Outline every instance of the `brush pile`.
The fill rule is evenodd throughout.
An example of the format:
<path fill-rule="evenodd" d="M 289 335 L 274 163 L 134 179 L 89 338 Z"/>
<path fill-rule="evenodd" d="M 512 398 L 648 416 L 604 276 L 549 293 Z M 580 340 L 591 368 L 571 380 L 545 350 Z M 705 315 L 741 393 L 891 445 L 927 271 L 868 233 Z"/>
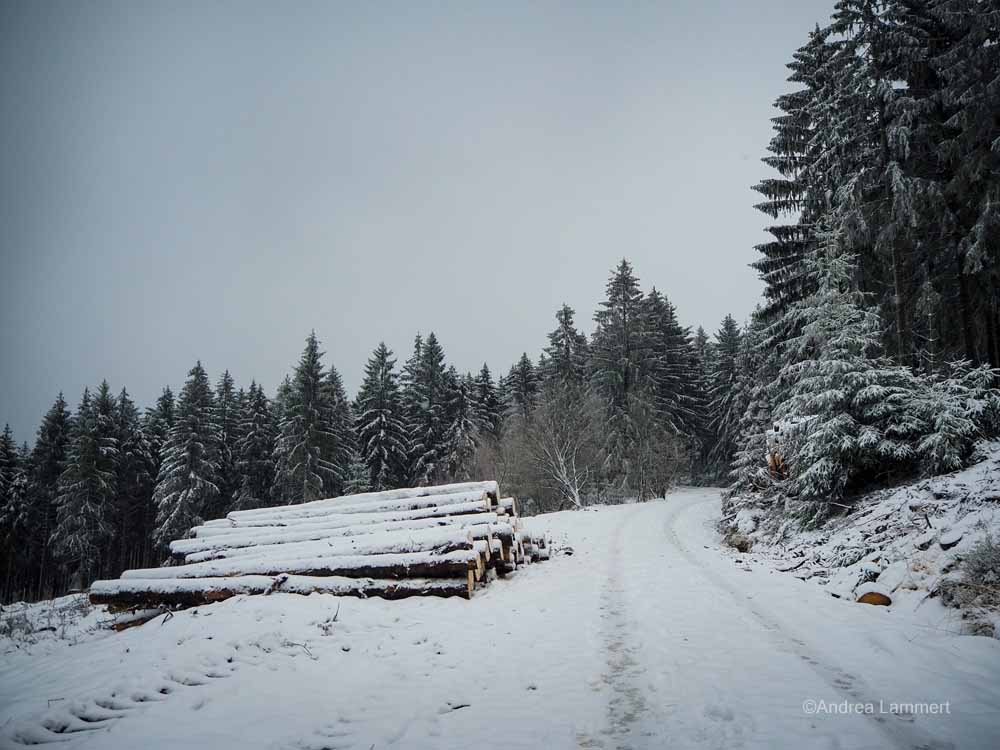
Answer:
<path fill-rule="evenodd" d="M 94 582 L 90 590 L 91 603 L 109 605 L 114 611 L 192 607 L 241 595 L 278 592 L 315 593 L 394 599 L 412 596 L 459 596 L 465 598 L 497 576 L 507 576 L 519 566 L 550 557 L 548 539 L 530 535 L 520 522 L 515 499 L 501 497 L 496 481 L 401 489 L 338 497 L 295 505 L 230 512 L 226 518 L 210 521 L 193 529 L 189 537 L 170 543 L 171 560 L 164 567 L 124 571 L 120 579 Z"/>

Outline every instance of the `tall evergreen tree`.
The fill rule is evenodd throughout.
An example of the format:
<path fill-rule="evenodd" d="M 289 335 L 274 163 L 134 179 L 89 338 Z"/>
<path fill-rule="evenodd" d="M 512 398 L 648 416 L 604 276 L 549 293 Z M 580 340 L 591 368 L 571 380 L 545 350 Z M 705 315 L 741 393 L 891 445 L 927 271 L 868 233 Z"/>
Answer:
<path fill-rule="evenodd" d="M 643 298 L 638 279 L 634 274 L 631 264 L 624 258 L 612 274 L 606 286 L 606 298 L 594 316 L 596 327 L 591 346 L 592 380 L 599 394 L 603 396 L 614 413 L 621 413 L 627 410 L 628 398 L 636 384 L 640 362 L 646 351 Z"/>
<path fill-rule="evenodd" d="M 408 459 L 405 416 L 392 351 L 381 341 L 367 362 L 364 379 L 357 398 L 356 419 L 356 428 L 359 444 L 359 458 L 368 469 L 367 487 L 375 492 L 399 486 L 406 476 Z"/>
<path fill-rule="evenodd" d="M 32 471 L 29 488 L 30 501 L 27 510 L 30 516 L 26 523 L 31 534 L 34 564 L 37 568 L 36 589 L 39 596 L 54 593 L 55 574 L 49 541 L 57 521 L 58 481 L 67 466 L 73 425 L 72 418 L 61 391 L 55 402 L 43 418 L 32 453 Z"/>
<path fill-rule="evenodd" d="M 474 417 L 480 434 L 496 438 L 499 434 L 502 423 L 502 403 L 498 389 L 494 383 L 488 366 L 485 362 L 475 379 L 472 396 Z"/>
<path fill-rule="evenodd" d="M 547 358 L 546 367 L 540 367 L 540 373 L 546 382 L 556 382 L 582 384 L 587 378 L 588 343 L 585 335 L 577 330 L 574 323 L 575 311 L 566 303 L 556 312 L 557 328 L 548 335 L 549 344 L 544 351 Z"/>
<path fill-rule="evenodd" d="M 690 331 L 679 324 L 673 304 L 654 287 L 644 299 L 642 305 L 643 347 L 637 358 L 637 387 L 643 390 L 643 399 L 649 403 L 656 420 L 671 433 L 690 439 L 696 438 L 700 433 L 704 416 L 703 394 L 698 391 L 698 373 L 696 355 L 690 337 Z"/>
<path fill-rule="evenodd" d="M 527 353 L 523 353 L 516 364 L 512 366 L 506 379 L 506 411 L 510 414 L 516 415 L 526 420 L 530 418 L 531 413 L 537 404 L 540 393 L 541 383 L 536 369 Z"/>
<path fill-rule="evenodd" d="M 24 524 L 24 466 L 11 430 L 8 424 L 0 435 L 0 551 L 5 572 L 1 601 L 8 601 L 17 597 L 23 590 L 26 582 L 24 574 L 25 567 L 28 561 L 25 554 L 26 546 L 24 537 L 27 530 Z"/>
<path fill-rule="evenodd" d="M 474 385 L 471 376 L 460 377 L 452 390 L 448 407 L 450 422 L 446 435 L 447 454 L 446 461 L 448 479 L 458 481 L 466 481 L 470 479 L 471 462 L 478 445 L 478 433 L 473 394 Z"/>
<path fill-rule="evenodd" d="M 995 176 L 1000 172 L 1000 122 L 995 115 L 1000 108 L 998 73 L 1000 69 L 1000 13 L 995 2 L 984 3 L 973 0 L 934 0 L 930 1 L 932 24 L 928 39 L 929 68 L 934 74 L 925 78 L 938 97 L 938 107 L 928 109 L 932 113 L 942 112 L 947 116 L 933 157 L 925 161 L 942 166 L 943 198 L 935 207 L 947 206 L 950 220 L 936 224 L 941 232 L 929 277 L 945 277 L 937 285 L 942 297 L 941 314 L 932 319 L 939 328 L 938 337 L 946 341 L 953 337 L 962 342 L 962 353 L 966 359 L 988 361 L 1000 368 L 1000 184 Z"/>
<path fill-rule="evenodd" d="M 342 480 L 334 453 L 339 436 L 335 430 L 334 419 L 334 395 L 325 377 L 319 343 L 313 331 L 306 340 L 306 345 L 291 382 L 291 389 L 283 406 L 283 415 L 274 454 L 276 467 L 276 473 L 273 491 L 278 502 L 297 503 L 312 501 L 332 493 L 332 489 Z"/>
<path fill-rule="evenodd" d="M 262 387 L 251 381 L 241 415 L 240 436 L 236 446 L 236 466 L 240 484 L 233 505 L 234 509 L 250 509 L 267 505 L 272 497 L 275 467 L 273 454 L 277 437 L 277 428 L 270 404 Z"/>
<path fill-rule="evenodd" d="M 908 460 L 914 454 L 904 439 L 906 416 L 901 416 L 910 374 L 903 368 L 894 368 L 881 357 L 881 323 L 878 313 L 865 304 L 864 296 L 856 288 L 852 256 L 842 251 L 841 236 L 834 228 L 819 232 L 819 246 L 810 264 L 816 279 L 816 292 L 790 307 L 787 314 L 796 318 L 794 327 L 800 333 L 788 341 L 779 380 L 789 384 L 787 396 L 776 405 L 776 417 L 784 420 L 792 442 L 786 446 L 792 493 L 807 504 L 804 516 L 809 523 L 826 517 L 860 473 L 882 461 Z"/>
<path fill-rule="evenodd" d="M 332 364 L 327 375 L 326 385 L 329 391 L 331 403 L 331 421 L 330 430 L 334 437 L 329 460 L 334 468 L 335 480 L 327 489 L 327 494 L 336 496 L 344 493 L 351 466 L 357 455 L 357 434 L 355 430 L 353 408 L 347 397 L 340 374 Z"/>
<path fill-rule="evenodd" d="M 154 407 L 148 408 L 145 413 L 143 429 L 149 443 L 150 451 L 154 461 L 153 477 L 158 476 L 159 470 L 163 457 L 163 449 L 175 420 L 175 397 L 170 387 L 164 387 Z"/>
<path fill-rule="evenodd" d="M 743 331 L 737 361 L 737 375 L 734 391 L 735 411 L 741 415 L 730 473 L 732 484 L 727 500 L 740 493 L 749 493 L 766 489 L 773 483 L 768 468 L 768 437 L 773 428 L 773 404 L 781 387 L 777 380 L 779 366 L 777 349 L 767 337 L 765 319 L 770 316 L 758 307 Z"/>
<path fill-rule="evenodd" d="M 289 375 L 286 375 L 277 387 L 275 397 L 272 403 L 272 410 L 273 416 L 277 425 L 282 423 L 288 405 L 291 401 L 293 392 L 293 384 Z"/>
<path fill-rule="evenodd" d="M 73 437 L 66 468 L 59 480 L 59 495 L 57 501 L 57 524 L 52 534 L 52 546 L 55 553 L 73 576 L 75 585 L 86 586 L 102 569 L 106 562 L 106 549 L 114 531 L 111 520 L 117 488 L 116 478 L 117 441 L 114 420 L 114 400 L 105 381 L 100 388 L 96 398 L 92 399 L 89 390 L 85 389 L 74 420 Z"/>
<path fill-rule="evenodd" d="M 220 377 L 216 385 L 214 403 L 215 414 L 214 421 L 218 430 L 218 466 L 217 481 L 219 492 L 211 506 L 204 509 L 205 517 L 216 518 L 224 516 L 232 507 L 235 496 L 239 489 L 240 481 L 237 468 L 237 442 L 239 438 L 240 417 L 241 413 L 239 399 L 234 380 L 227 369 Z"/>
<path fill-rule="evenodd" d="M 642 414 L 645 423 L 652 405 L 648 379 L 649 335 L 650 328 L 647 307 L 631 264 L 624 258 L 613 271 L 606 286 L 606 297 L 594 317 L 596 327 L 591 342 L 591 382 L 597 394 L 604 402 L 608 412 L 605 432 L 603 485 L 628 491 L 630 471 L 639 441 L 633 416 Z"/>
<path fill-rule="evenodd" d="M 822 170 L 814 168 L 826 150 L 827 133 L 815 126 L 820 113 L 820 100 L 830 74 L 828 63 L 835 47 L 829 40 L 829 31 L 817 28 L 809 36 L 808 42 L 793 55 L 793 61 L 787 66 L 791 72 L 788 81 L 800 87 L 778 98 L 774 105 L 782 114 L 772 119 L 775 133 L 768 147 L 770 155 L 762 160 L 779 173 L 780 177 L 764 179 L 752 188 L 766 199 L 755 207 L 775 220 L 783 216 L 794 217 L 794 222 L 768 227 L 772 240 L 756 247 L 762 257 L 753 263 L 765 284 L 764 293 L 768 303 L 761 314 L 770 318 L 811 291 L 809 275 L 803 267 L 804 260 L 815 244 L 814 223 L 827 208 L 829 183 L 822 179 Z"/>
<path fill-rule="evenodd" d="M 739 327 L 731 315 L 726 315 L 715 337 L 713 349 L 715 353 L 708 382 L 709 390 L 707 396 L 709 400 L 710 430 L 713 441 L 709 455 L 719 465 L 728 465 L 734 453 L 742 414 L 737 392 L 738 364 L 741 340 L 741 333 Z"/>
<path fill-rule="evenodd" d="M 708 373 L 711 372 L 713 365 L 712 361 L 715 353 L 710 339 L 707 333 L 701 325 L 697 327 L 693 340 L 693 344 L 696 360 L 701 377 L 703 380 L 707 381 Z"/>
<path fill-rule="evenodd" d="M 207 374 L 199 361 L 189 372 L 177 404 L 175 422 L 168 436 L 153 498 L 157 513 L 153 535 L 154 546 L 159 551 L 165 551 L 170 541 L 181 538 L 194 526 L 201 522 L 205 508 L 212 508 L 218 496 L 218 429 L 212 388 Z"/>
<path fill-rule="evenodd" d="M 114 416 L 118 453 L 116 465 L 116 475 L 117 501 L 115 511 L 115 536 L 117 544 L 109 558 L 113 563 L 111 573 L 117 573 L 129 567 L 141 567 L 152 562 L 150 541 L 154 516 L 152 497 L 155 481 L 156 462 L 152 454 L 149 441 L 142 426 L 138 409 L 124 387 L 118 397 Z"/>
<path fill-rule="evenodd" d="M 424 342 L 417 338 L 414 353 L 415 361 L 408 362 L 405 373 L 406 381 L 404 396 L 409 414 L 410 480 L 417 484 L 429 484 L 441 478 L 446 470 L 448 421 L 447 416 L 449 393 L 443 349 L 432 331 Z"/>

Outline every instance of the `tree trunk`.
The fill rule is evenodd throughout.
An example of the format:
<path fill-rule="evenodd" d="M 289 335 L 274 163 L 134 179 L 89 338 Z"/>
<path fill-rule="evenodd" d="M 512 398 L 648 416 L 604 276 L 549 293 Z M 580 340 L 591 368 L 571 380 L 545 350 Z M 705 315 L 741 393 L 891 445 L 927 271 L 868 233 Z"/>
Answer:
<path fill-rule="evenodd" d="M 975 349 L 967 278 L 964 272 L 964 263 L 965 253 L 957 250 L 955 257 L 956 270 L 959 289 L 959 303 L 962 326 L 963 341 L 966 358 L 974 363 L 978 362 Z"/>
<path fill-rule="evenodd" d="M 159 606 L 197 606 L 230 598 L 239 595 L 269 594 L 274 592 L 303 594 L 316 593 L 327 593 L 339 596 L 377 597 L 397 599 L 413 596 L 451 596 L 470 597 L 472 585 L 464 570 L 460 577 L 442 580 L 388 580 L 329 578 L 293 575 L 265 576 L 246 576 L 226 578 L 141 580 L 120 580 L 95 582 L 90 591 L 90 603 L 107 605 L 117 609 Z"/>
<path fill-rule="evenodd" d="M 479 556 L 471 549 L 439 555 L 426 552 L 374 555 L 315 556 L 295 559 L 265 558 L 236 558 L 179 566 L 126 571 L 122 575 L 122 579 L 137 579 L 150 580 L 176 578 L 195 578 L 258 575 L 272 576 L 284 573 L 314 576 L 342 576 L 354 578 L 407 578 L 414 577 L 443 578 L 461 576 L 474 564 Z"/>
<path fill-rule="evenodd" d="M 902 275 L 901 268 L 902 262 L 901 253 L 897 243 L 893 241 L 892 254 L 892 270 L 895 312 L 897 362 L 901 365 L 908 366 L 912 365 L 912 358 L 908 338 L 909 329 L 904 301 Z"/>
<path fill-rule="evenodd" d="M 987 343 L 989 351 L 989 360 L 992 367 L 1000 367 L 1000 340 L 998 340 L 998 329 L 1000 322 L 1000 307 L 997 303 L 997 297 L 995 293 L 986 307 L 985 312 L 987 339 Z"/>

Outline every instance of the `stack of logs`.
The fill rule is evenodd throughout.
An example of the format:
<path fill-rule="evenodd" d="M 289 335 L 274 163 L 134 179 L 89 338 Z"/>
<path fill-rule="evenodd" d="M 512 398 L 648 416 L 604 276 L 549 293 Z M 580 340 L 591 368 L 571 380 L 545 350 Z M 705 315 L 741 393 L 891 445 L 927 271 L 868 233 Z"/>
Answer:
<path fill-rule="evenodd" d="M 514 498 L 501 498 L 496 481 L 401 489 L 341 497 L 288 506 L 237 511 L 193 529 L 190 537 L 170 543 L 171 564 L 156 568 L 125 571 L 119 580 L 96 581 L 90 588 L 90 602 L 109 605 L 113 612 L 153 607 L 181 608 L 219 601 L 239 594 L 266 594 L 274 592 L 313 593 L 393 599 L 422 595 L 471 597 L 474 591 L 497 576 L 506 576 L 519 566 L 550 557 L 548 539 L 530 535 L 521 523 Z"/>

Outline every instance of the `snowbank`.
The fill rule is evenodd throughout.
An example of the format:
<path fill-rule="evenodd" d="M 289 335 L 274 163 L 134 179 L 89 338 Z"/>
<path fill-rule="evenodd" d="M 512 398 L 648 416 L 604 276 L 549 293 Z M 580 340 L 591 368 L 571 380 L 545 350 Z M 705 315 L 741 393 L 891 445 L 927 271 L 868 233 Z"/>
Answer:
<path fill-rule="evenodd" d="M 818 530 L 798 531 L 790 521 L 777 527 L 762 522 L 764 511 L 754 508 L 743 508 L 729 524 L 752 543 L 752 552 L 742 554 L 746 560 L 765 562 L 782 571 L 820 585 L 833 596 L 854 601 L 874 583 L 892 599 L 892 608 L 940 610 L 938 596 L 944 587 L 960 578 L 960 564 L 968 552 L 989 535 L 1000 540 L 1000 442 L 981 446 L 981 461 L 966 469 L 868 495 L 858 500 L 846 516 L 834 518 Z M 956 626 L 963 631 L 981 634 L 986 628 L 999 638 L 997 613 L 981 610 L 962 612 L 965 622 Z"/>

